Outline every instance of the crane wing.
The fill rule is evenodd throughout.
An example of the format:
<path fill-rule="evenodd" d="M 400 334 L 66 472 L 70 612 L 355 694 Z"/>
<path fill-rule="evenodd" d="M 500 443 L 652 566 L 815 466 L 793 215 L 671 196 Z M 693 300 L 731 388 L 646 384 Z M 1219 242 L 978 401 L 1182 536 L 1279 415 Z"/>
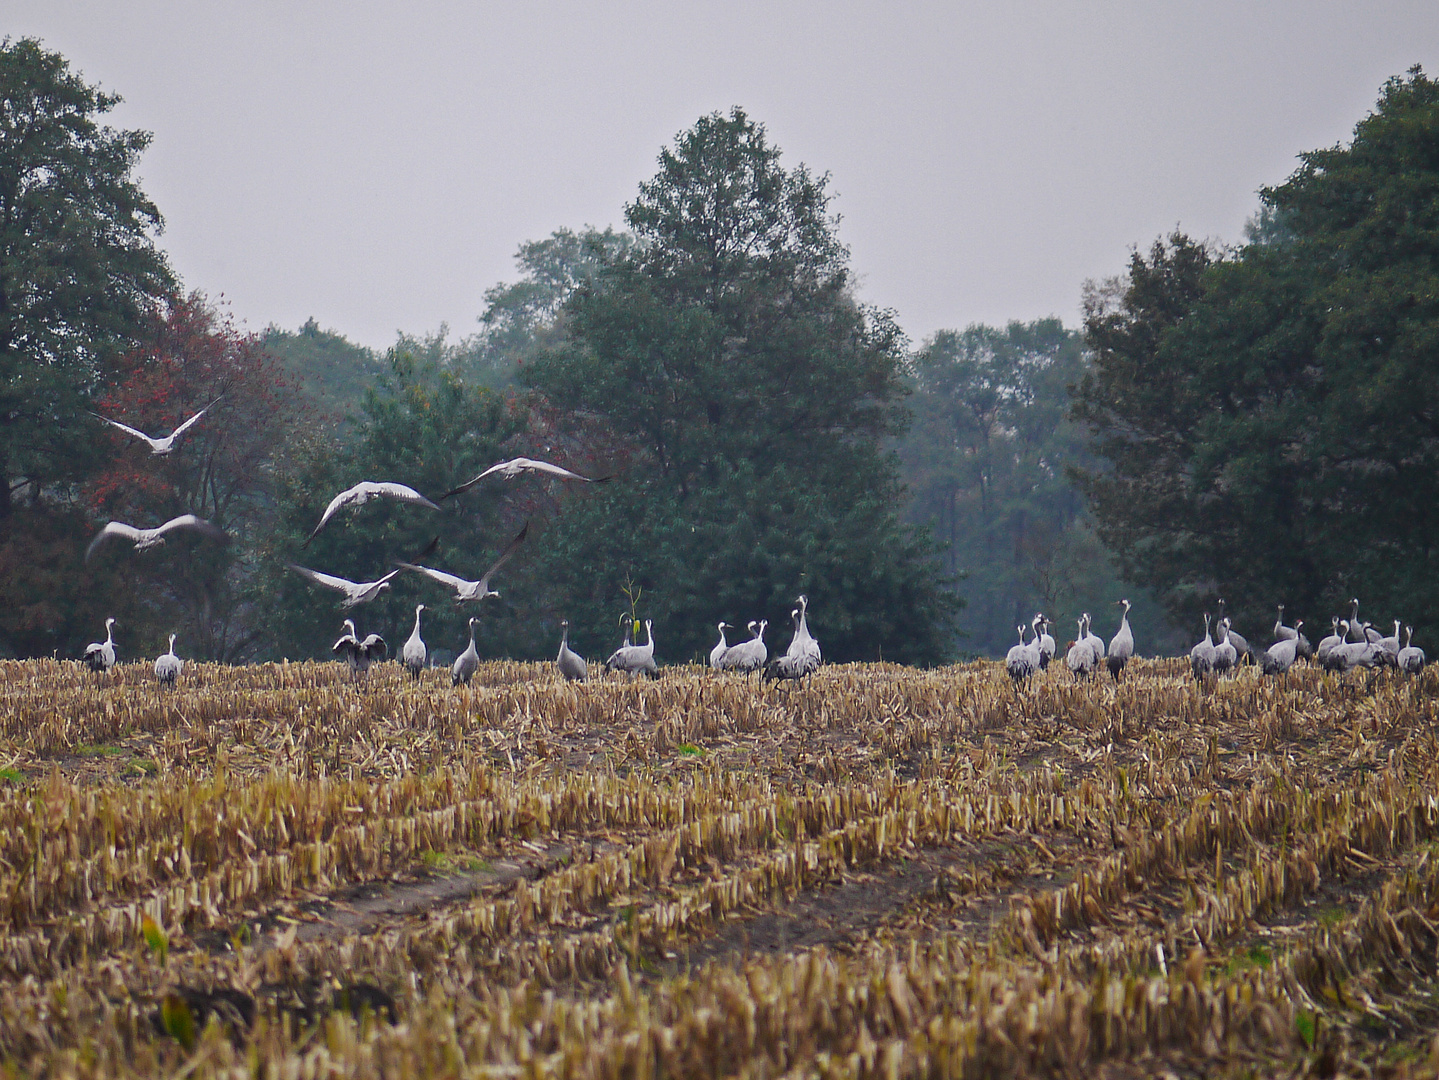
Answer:
<path fill-rule="evenodd" d="M 176 439 L 202 418 L 220 399 L 218 396 L 215 400 L 185 421 L 174 430 L 169 437 L 173 440 Z"/>
<path fill-rule="evenodd" d="M 307 546 L 318 534 L 335 513 L 356 493 L 359 486 L 338 493 L 332 500 L 331 500 L 315 528 L 302 544 L 302 548 Z"/>
<path fill-rule="evenodd" d="M 84 558 L 87 563 L 100 545 L 111 537 L 123 537 L 133 542 L 138 539 L 141 534 L 140 530 L 121 522 L 111 521 L 104 526 L 88 546 Z"/>
<path fill-rule="evenodd" d="M 209 521 L 192 514 L 184 514 L 164 523 L 157 531 L 160 535 L 183 529 L 191 529 L 215 540 L 227 540 L 228 536 L 224 531 Z"/>
<path fill-rule="evenodd" d="M 369 493 L 412 505 L 418 505 L 438 510 L 439 506 L 409 486 L 392 482 L 364 482 L 356 487 Z"/>
<path fill-rule="evenodd" d="M 520 457 L 493 464 L 471 480 L 438 497 L 440 501 L 468 490 L 485 479 L 496 474 L 501 474 L 508 478 L 512 478 L 522 472 L 543 472 L 564 479 L 585 482 L 604 482 L 610 480 L 609 476 L 592 479 L 556 465 L 536 459 Z"/>
<path fill-rule="evenodd" d="M 486 570 L 480 581 L 479 593 L 482 597 L 489 590 L 489 579 L 504 563 L 508 561 L 525 540 L 528 532 L 529 522 L 527 521 L 513 540 L 511 540 L 494 563 Z"/>
<path fill-rule="evenodd" d="M 535 459 L 518 458 L 506 464 L 515 466 L 524 471 L 539 472 L 547 473 L 563 479 L 584 482 L 604 482 L 610 479 L 608 476 L 596 479 L 592 479 L 551 463 Z"/>
<path fill-rule="evenodd" d="M 145 433 L 121 422 L 92 413 L 96 418 L 132 436 L 137 437 L 153 447 L 159 441 L 149 436 Z"/>
<path fill-rule="evenodd" d="M 346 579 L 320 572 L 294 564 L 288 564 L 291 569 L 315 583 L 348 594 L 360 587 L 357 584 Z"/>
<path fill-rule="evenodd" d="M 436 581 L 456 589 L 471 586 L 475 583 L 448 573 L 421 565 L 405 562 L 401 562 L 397 565 L 402 569 L 418 572 Z M 390 576 L 400 571 L 396 569 Z"/>

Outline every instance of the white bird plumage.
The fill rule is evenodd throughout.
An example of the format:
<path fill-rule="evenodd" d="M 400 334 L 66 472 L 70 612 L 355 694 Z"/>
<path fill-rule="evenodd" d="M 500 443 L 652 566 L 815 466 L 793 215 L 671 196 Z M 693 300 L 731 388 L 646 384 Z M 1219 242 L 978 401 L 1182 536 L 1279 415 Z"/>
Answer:
<path fill-rule="evenodd" d="M 479 601 L 491 597 L 499 597 L 499 592 L 489 589 L 490 577 L 507 562 L 526 538 L 529 525 L 527 521 L 520 531 L 478 581 L 471 581 L 443 571 L 407 562 L 397 563 L 399 567 L 419 573 L 447 586 L 454 590 L 456 604 Z"/>
<path fill-rule="evenodd" d="M 113 668 L 116 662 L 116 654 L 113 636 L 113 627 L 116 623 L 114 617 L 106 618 L 106 638 L 104 642 L 96 642 L 88 645 L 83 653 L 84 660 L 94 672 L 108 671 Z"/>
<path fill-rule="evenodd" d="M 183 669 L 184 661 L 175 654 L 174 647 L 177 636 L 174 632 L 169 637 L 169 644 L 168 651 L 157 658 L 154 663 L 154 673 L 161 684 L 174 686 Z"/>
<path fill-rule="evenodd" d="M 215 400 L 178 426 L 167 436 L 157 439 L 135 428 L 118 421 L 93 413 L 91 415 L 113 427 L 147 443 L 155 456 L 165 456 L 171 452 L 179 438 L 204 416 L 219 400 L 220 400 L 217 396 Z"/>
<path fill-rule="evenodd" d="M 439 496 L 439 502 L 464 492 L 491 476 L 512 480 L 526 472 L 536 472 L 550 475 L 566 480 L 590 483 L 608 481 L 610 477 L 589 478 L 559 466 L 539 460 L 525 457 L 518 457 L 491 466 L 467 482 Z"/>
<path fill-rule="evenodd" d="M 363 481 L 339 493 L 331 500 L 315 528 L 301 546 L 308 546 L 334 515 L 341 510 L 360 506 L 375 498 L 386 498 L 403 503 L 423 506 L 437 511 L 440 507 L 411 487 L 399 483 Z"/>
<path fill-rule="evenodd" d="M 157 527 L 148 529 L 140 529 L 118 521 L 110 521 L 100 531 L 86 549 L 85 558 L 87 563 L 101 544 L 112 538 L 122 538 L 132 541 L 135 551 L 146 550 L 163 544 L 169 535 L 184 530 L 194 531 L 211 539 L 223 541 L 228 539 L 227 534 L 209 521 L 188 513 L 173 518 Z"/>
<path fill-rule="evenodd" d="M 1425 664 L 1425 654 L 1421 649 L 1412 645 L 1413 626 L 1405 626 L 1406 643 L 1404 648 L 1399 651 L 1397 658 L 1397 665 L 1400 670 L 1410 674 L 1417 674 Z"/>
<path fill-rule="evenodd" d="M 716 625 L 720 636 L 719 641 L 710 652 L 709 659 L 711 669 L 720 670 L 722 661 L 729 647 L 725 635 L 725 630 L 734 628 L 729 624 L 723 621 Z"/>

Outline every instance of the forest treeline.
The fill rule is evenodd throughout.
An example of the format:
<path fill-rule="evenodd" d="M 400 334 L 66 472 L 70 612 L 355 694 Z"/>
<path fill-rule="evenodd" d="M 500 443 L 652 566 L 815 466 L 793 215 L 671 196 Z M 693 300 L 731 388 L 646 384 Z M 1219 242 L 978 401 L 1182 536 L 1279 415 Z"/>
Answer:
<path fill-rule="evenodd" d="M 659 656 L 677 662 L 706 654 L 717 622 L 768 618 L 781 642 L 794 596 L 805 591 L 828 657 L 939 663 L 967 653 L 1002 654 L 1037 609 L 1053 615 L 1061 642 L 1084 609 L 1105 629 L 1120 595 L 1133 599 L 1140 653 L 1176 649 L 1194 616 L 1220 595 L 1258 632 L 1276 601 L 1318 619 L 1352 592 L 1397 605 L 1424 631 L 1432 612 L 1433 300 L 1439 93 L 1418 69 L 1390 82 L 1351 145 L 1309 155 L 1289 183 L 1265 192 L 1248 244 L 1226 249 L 1177 234 L 1135 254 L 1126 276 L 1089 287 L 1082 329 L 1051 320 L 943 331 L 911 344 L 893 314 L 860 301 L 823 176 L 784 163 L 761 125 L 739 110 L 703 117 L 666 147 L 616 229 L 564 229 L 520 246 L 516 280 L 491 287 L 474 333 L 405 335 L 381 355 L 315 324 L 250 334 L 177 280 L 156 240 L 163 218 L 133 177 L 149 135 L 103 126 L 114 103 L 36 41 L 0 45 L 0 463 L 0 649 L 12 655 L 75 655 L 113 614 L 123 653 L 155 654 L 174 631 L 188 655 L 234 660 L 323 655 L 339 630 L 339 605 L 287 568 L 293 562 L 368 581 L 436 542 L 430 564 L 476 578 L 526 521 L 530 535 L 483 606 L 478 645 L 485 656 L 553 653 L 562 617 L 581 651 L 603 655 L 619 643 L 621 615 L 654 618 Z M 529 478 L 482 485 L 432 511 L 379 502 L 340 518 L 302 548 L 331 495 L 362 479 L 401 481 L 433 496 L 516 454 L 552 460 L 608 482 L 584 486 Z M 396 642 L 426 600 L 430 641 L 463 645 L 466 615 L 416 575 L 403 574 L 356 618 Z M 116 544 L 85 561 L 87 542 L 107 519 L 150 526 L 187 511 L 216 522 L 230 542 L 179 537 L 144 553 Z M 161 435 L 206 404 L 212 408 L 167 458 L 103 426 L 94 413 Z"/>

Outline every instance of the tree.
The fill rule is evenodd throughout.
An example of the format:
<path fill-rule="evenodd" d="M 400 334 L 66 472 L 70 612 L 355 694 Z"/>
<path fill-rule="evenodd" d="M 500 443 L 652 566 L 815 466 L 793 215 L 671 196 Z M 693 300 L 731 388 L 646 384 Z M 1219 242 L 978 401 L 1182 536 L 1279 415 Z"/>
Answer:
<path fill-rule="evenodd" d="M 913 425 L 900 446 L 904 478 L 912 494 L 909 517 L 933 524 L 951 573 L 965 575 L 961 589 L 968 602 L 959 623 L 967 649 L 1001 656 L 1015 643 L 1015 628 L 1041 610 L 1055 620 L 1061 642 L 1082 610 L 1094 612 L 1102 633 L 1114 600 L 1131 592 L 1115 578 L 1108 555 L 1092 532 L 1082 497 L 1066 474 L 1067 467 L 1093 463 L 1083 446 L 1083 429 L 1068 418 L 1069 386 L 1079 381 L 1088 366 L 1080 336 L 1052 318 L 998 328 L 981 325 L 937 332 L 912 358 Z M 1136 593 L 1135 623 L 1144 627 L 1141 645 L 1147 650 L 1166 640 L 1169 631 L 1149 600 Z"/>
<path fill-rule="evenodd" d="M 469 383 L 437 361 L 396 346 L 388 352 L 388 373 L 365 391 L 352 442 L 340 445 L 319 438 L 300 448 L 282 482 L 279 526 L 267 545 L 266 604 L 269 615 L 267 652 L 275 656 L 326 656 L 343 618 L 334 594 L 317 589 L 286 568 L 291 561 L 356 580 L 374 580 L 390 570 L 397 559 L 411 558 L 437 536 L 440 548 L 427 563 L 474 579 L 536 507 L 489 487 L 446 501 L 439 512 L 379 500 L 335 517 L 303 553 L 300 548 L 334 494 L 364 479 L 403 482 L 432 497 L 472 478 L 503 455 L 508 442 L 525 427 L 524 411 L 492 390 Z M 439 649 L 463 647 L 465 620 L 472 609 L 459 610 L 429 582 L 403 573 L 384 595 L 352 614 L 364 628 L 382 633 L 397 648 L 394 634 L 408 634 L 417 601 L 430 603 L 426 638 Z M 511 576 L 507 566 L 505 581 L 495 581 L 506 602 L 485 601 L 482 643 L 487 655 L 504 655 L 517 646 L 509 605 Z"/>
<path fill-rule="evenodd" d="M 49 485 L 74 483 L 94 461 L 84 450 L 91 442 L 76 435 L 86 397 L 103 383 L 107 364 L 142 337 L 155 302 L 173 288 L 173 276 L 152 240 L 163 224 L 159 213 L 131 175 L 151 136 L 146 132 L 113 130 L 96 122 L 121 100 L 86 84 L 61 55 L 45 51 L 35 39 L 0 42 L 0 419 L 0 520 L 9 516 L 17 485 L 35 502 Z"/>
<path fill-rule="evenodd" d="M 351 342 L 336 331 L 321 329 L 314 318 L 310 318 L 296 331 L 287 331 L 272 325 L 265 330 L 261 342 L 266 353 L 280 362 L 287 380 L 303 391 L 315 404 L 335 418 L 342 418 L 357 410 L 368 386 L 385 373 L 386 367 L 381 357 L 372 350 Z"/>
<path fill-rule="evenodd" d="M 86 584 L 80 561 L 92 524 L 76 488 L 100 463 L 93 421 L 82 413 L 90 396 L 107 386 L 114 360 L 150 332 L 158 303 L 173 288 L 173 274 L 152 240 L 162 226 L 160 214 L 131 175 L 150 135 L 139 131 L 114 131 L 98 121 L 121 100 L 86 84 L 60 55 L 46 51 L 35 39 L 0 40 L 0 652 L 22 655 L 70 653 L 91 638 L 109 608 L 126 602 L 124 583 Z"/>
<path fill-rule="evenodd" d="M 854 301 L 846 250 L 836 237 L 825 180 L 802 167 L 786 171 L 761 127 L 737 109 L 704 117 L 660 155 L 660 170 L 625 210 L 635 246 L 615 256 L 565 304 L 566 338 L 525 366 L 523 379 L 551 403 L 576 417 L 592 416 L 630 448 L 632 459 L 618 480 L 550 522 L 546 567 L 576 628 L 608 642 L 625 582 L 639 584 L 667 636 L 660 652 L 679 660 L 707 652 L 714 623 L 762 614 L 784 627 L 796 593 L 810 591 L 817 631 L 831 657 L 935 661 L 945 656 L 955 597 L 936 576 L 928 541 L 899 524 L 896 467 L 881 441 L 903 429 L 902 335 L 891 317 Z"/>
<path fill-rule="evenodd" d="M 97 411 L 153 433 L 167 432 L 204 407 L 210 408 L 172 454 L 158 459 L 132 437 L 93 424 L 92 438 L 107 449 L 107 464 L 86 482 L 83 492 L 101 521 L 110 516 L 144 528 L 188 512 L 212 521 L 231 535 L 229 545 L 177 537 L 151 552 L 137 553 L 115 543 L 86 568 L 83 578 L 98 587 L 118 578 L 132 588 L 126 605 L 116 611 L 135 642 L 147 636 L 158 645 L 169 631 L 179 631 L 189 655 L 232 662 L 248 658 L 266 635 L 268 620 L 256 607 L 259 551 L 273 525 L 277 473 L 310 405 L 264 348 L 259 335 L 240 333 L 202 294 L 194 293 L 168 304 L 150 340 L 126 354 L 115 366 L 115 385 L 94 400 Z"/>
<path fill-rule="evenodd" d="M 578 288 L 592 284 L 603 268 L 631 251 L 635 240 L 631 234 L 587 227 L 579 233 L 563 227 L 542 240 L 523 243 L 515 257 L 523 276 L 513 283 L 500 283 L 485 291 L 486 308 L 480 319 L 482 325 L 470 373 L 497 387 L 513 386 L 519 368 L 543 346 L 557 342 L 563 335 L 562 311 L 566 302 Z"/>
<path fill-rule="evenodd" d="M 1083 476 L 1104 536 L 1117 549 L 1125 572 L 1154 586 L 1176 613 L 1193 613 L 1219 592 L 1252 624 L 1265 625 L 1277 601 L 1317 626 L 1354 594 L 1372 611 L 1394 611 L 1422 626 L 1439 623 L 1439 579 L 1434 542 L 1439 508 L 1439 389 L 1433 377 L 1439 324 L 1439 87 L 1417 68 L 1385 84 L 1375 111 L 1357 125 L 1350 145 L 1303 154 L 1301 167 L 1281 186 L 1261 192 L 1264 211 L 1247 247 L 1218 255 L 1178 234 L 1134 259 L 1121 292 L 1092 299 L 1085 322 L 1096 365 L 1077 396 L 1076 415 L 1095 427 L 1095 450 L 1112 466 Z"/>

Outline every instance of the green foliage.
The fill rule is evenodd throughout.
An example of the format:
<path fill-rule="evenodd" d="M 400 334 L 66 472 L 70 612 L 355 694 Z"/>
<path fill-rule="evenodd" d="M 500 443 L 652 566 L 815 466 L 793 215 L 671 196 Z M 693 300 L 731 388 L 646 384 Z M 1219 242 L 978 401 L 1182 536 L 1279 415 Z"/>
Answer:
<path fill-rule="evenodd" d="M 131 176 L 150 138 L 148 132 L 112 130 L 98 121 L 121 100 L 86 84 L 61 55 L 45 51 L 35 39 L 0 41 L 0 411 L 7 419 L 0 431 L 0 475 L 12 482 L 0 485 L 0 517 L 9 513 L 14 476 L 26 479 L 32 501 L 47 485 L 81 478 L 93 459 L 84 449 L 93 441 L 75 438 L 86 396 L 103 381 L 107 362 L 140 336 L 153 301 L 173 287 L 172 273 L 151 239 L 161 226 L 161 215 Z"/>
<path fill-rule="evenodd" d="M 577 233 L 563 227 L 542 240 L 522 243 L 515 259 L 523 274 L 517 282 L 498 284 L 485 291 L 486 311 L 481 315 L 482 331 L 466 357 L 465 373 L 472 379 L 499 389 L 515 385 L 519 369 L 541 349 L 555 345 L 564 337 L 563 305 L 577 289 L 593 284 L 602 269 L 633 250 L 634 236 L 608 228 L 602 231 L 589 227 Z"/>
<path fill-rule="evenodd" d="M 385 373 L 386 367 L 382 359 L 369 349 L 351 342 L 335 331 L 320 329 L 315 319 L 311 318 L 297 331 L 287 331 L 274 326 L 268 327 L 261 338 L 266 352 L 279 361 L 287 379 L 301 389 L 322 410 L 336 419 L 350 415 L 360 407 L 366 389 Z"/>
<path fill-rule="evenodd" d="M 1078 396 L 1075 414 L 1096 429 L 1095 449 L 1112 467 L 1084 477 L 1104 538 L 1117 550 L 1125 575 L 1153 586 L 1173 612 L 1193 614 L 1219 594 L 1248 625 L 1269 626 L 1276 602 L 1321 631 L 1353 594 L 1377 622 L 1398 613 L 1421 630 L 1439 625 L 1439 558 L 1432 541 L 1439 519 L 1439 391 L 1433 363 L 1439 337 L 1439 86 L 1417 69 L 1385 85 L 1376 110 L 1357 125 L 1351 145 L 1305 154 L 1301 168 L 1283 185 L 1262 192 L 1265 209 L 1246 248 L 1219 256 L 1179 234 L 1135 257 L 1120 291 L 1091 298 L 1085 327 L 1096 361 Z"/>
<path fill-rule="evenodd" d="M 147 332 L 155 302 L 173 287 L 173 276 L 152 238 L 161 229 L 161 216 L 131 175 L 150 135 L 104 127 L 100 119 L 121 100 L 86 84 L 64 58 L 29 38 L 0 40 L 0 414 L 5 418 L 0 427 L 0 652 L 25 655 L 70 649 L 106 606 L 125 594 L 125 582 L 95 588 L 80 578 L 80 557 L 91 526 L 74 490 L 101 462 L 92 420 L 83 414 L 90 397 L 109 380 L 112 361 Z"/>
<path fill-rule="evenodd" d="M 301 548 L 334 494 L 362 480 L 406 483 L 432 498 L 475 476 L 502 456 L 502 445 L 524 427 L 523 416 L 494 391 L 468 383 L 436 362 L 397 347 L 388 355 L 389 373 L 365 392 L 352 441 L 342 446 L 317 436 L 297 452 L 294 469 L 282 479 L 280 526 L 270 544 L 267 576 L 270 652 L 291 657 L 327 656 L 343 617 L 336 594 L 313 586 L 285 567 L 291 561 L 353 580 L 374 580 L 391 570 L 396 559 L 410 559 L 437 536 L 441 546 L 425 563 L 473 579 L 479 576 L 517 529 L 528 506 L 503 504 L 500 491 L 485 487 L 444 502 L 440 512 L 379 499 L 335 516 L 308 548 Z M 378 599 L 350 613 L 363 632 L 380 632 L 395 653 L 413 625 L 415 603 L 426 602 L 425 637 L 434 647 L 460 652 L 468 635 L 466 620 L 473 609 L 459 610 L 436 584 L 406 572 Z M 493 654 L 503 651 L 504 605 L 492 600 L 484 602 L 482 639 Z"/>
<path fill-rule="evenodd" d="M 944 549 L 948 571 L 965 577 L 960 589 L 967 602 L 959 623 L 967 649 L 1001 656 L 1016 642 L 1015 627 L 1041 610 L 1055 621 L 1055 637 L 1061 643 L 1074 632 L 1075 617 L 1086 609 L 1096 616 L 1096 633 L 1108 634 L 1115 600 L 1128 595 L 1137 605 L 1131 616 L 1142 652 L 1175 645 L 1156 605 L 1117 580 L 1106 552 L 1093 534 L 1080 495 L 1065 472 L 1068 466 L 1093 463 L 1083 444 L 1083 429 L 1067 417 L 1069 390 L 1085 373 L 1086 361 L 1079 333 L 1065 329 L 1056 318 L 1024 324 L 1013 322 L 1003 329 L 980 325 L 937 332 L 912 359 L 913 424 L 900 446 L 904 478 L 911 492 L 910 518 L 931 524 Z"/>
<path fill-rule="evenodd" d="M 881 451 L 881 440 L 902 428 L 901 333 L 890 316 L 854 302 L 846 252 L 835 236 L 824 179 L 782 168 L 761 127 L 737 110 L 704 117 L 660 155 L 660 171 L 625 212 L 638 241 L 575 292 L 563 311 L 567 337 L 525 367 L 522 378 L 570 417 L 594 416 L 626 452 L 615 455 L 621 477 L 555 518 L 545 539 L 544 578 L 555 585 L 577 633 L 610 640 L 626 581 L 642 586 L 664 658 L 679 661 L 707 653 L 717 621 L 769 617 L 782 648 L 790 609 L 799 591 L 811 594 L 814 630 L 831 658 L 942 659 L 948 647 L 948 624 L 958 601 L 936 577 L 929 544 L 900 525 L 895 462 Z"/>

